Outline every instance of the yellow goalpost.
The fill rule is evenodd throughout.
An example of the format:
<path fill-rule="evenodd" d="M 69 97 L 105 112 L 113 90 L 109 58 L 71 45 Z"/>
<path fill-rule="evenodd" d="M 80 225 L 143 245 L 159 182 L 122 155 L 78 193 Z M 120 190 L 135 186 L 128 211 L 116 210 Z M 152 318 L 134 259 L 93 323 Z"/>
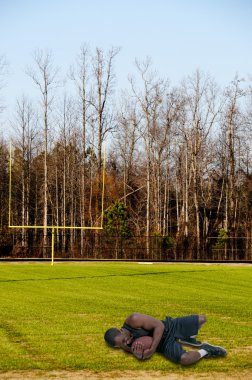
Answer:
<path fill-rule="evenodd" d="M 104 155 L 102 171 L 102 188 L 101 201 L 102 199 L 101 206 L 101 214 L 100 216 L 101 222 L 100 226 L 93 227 L 93 226 L 86 227 L 84 226 L 58 226 L 54 225 L 50 226 L 46 225 L 39 226 L 35 225 L 34 226 L 28 225 L 11 225 L 12 205 L 12 145 L 10 142 L 9 155 L 9 214 L 8 227 L 11 228 L 16 229 L 20 228 L 25 229 L 49 229 L 52 231 L 51 246 L 51 265 L 54 265 L 54 239 L 55 229 L 63 229 L 68 230 L 72 229 L 79 230 L 103 230 L 104 201 L 105 185 L 105 174 L 106 150 L 104 145 Z"/>

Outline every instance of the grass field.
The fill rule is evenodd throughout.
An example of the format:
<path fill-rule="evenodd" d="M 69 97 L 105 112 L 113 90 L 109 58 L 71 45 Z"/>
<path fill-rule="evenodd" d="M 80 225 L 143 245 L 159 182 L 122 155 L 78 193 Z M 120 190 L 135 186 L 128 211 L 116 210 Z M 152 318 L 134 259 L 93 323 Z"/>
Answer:
<path fill-rule="evenodd" d="M 164 371 L 168 373 L 205 373 L 210 371 L 231 373 L 251 368 L 252 344 L 252 267 L 233 265 L 200 265 L 184 264 L 162 265 L 158 264 L 148 265 L 140 265 L 136 263 L 57 263 L 52 267 L 47 263 L 8 264 L 3 262 L 0 266 L 0 297 L 1 301 L 0 316 L 0 371 L 25 370 L 86 370 L 104 372 L 115 370 L 127 370 Z M 201 313 L 207 315 L 208 321 L 201 331 L 199 338 L 225 347 L 229 353 L 225 359 L 203 360 L 193 367 L 183 368 L 168 361 L 156 353 L 150 360 L 142 362 L 119 350 L 109 348 L 104 344 L 103 335 L 106 329 L 113 326 L 121 326 L 126 316 L 134 311 L 149 314 L 161 320 L 167 315 L 180 316 L 196 313 Z"/>

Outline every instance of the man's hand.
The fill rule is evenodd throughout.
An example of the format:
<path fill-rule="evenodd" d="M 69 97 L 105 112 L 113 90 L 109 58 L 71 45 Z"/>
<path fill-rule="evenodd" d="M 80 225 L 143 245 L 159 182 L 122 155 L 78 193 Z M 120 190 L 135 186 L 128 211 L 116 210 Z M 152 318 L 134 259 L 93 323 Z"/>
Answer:
<path fill-rule="evenodd" d="M 132 352 L 137 359 L 143 359 L 143 347 L 141 343 L 137 343 L 136 345 L 135 343 L 133 350 L 132 348 Z"/>
<path fill-rule="evenodd" d="M 143 352 L 142 357 L 143 361 L 144 360 L 148 359 L 154 354 L 155 350 L 151 348 L 149 349 L 147 349 Z"/>
<path fill-rule="evenodd" d="M 136 329 L 141 328 L 143 328 L 148 331 L 152 331 L 153 342 L 152 343 L 151 349 L 145 351 L 142 356 L 143 359 L 147 359 L 153 355 L 157 348 L 160 342 L 165 328 L 163 322 L 152 317 L 147 315 L 145 315 L 138 313 L 133 313 L 127 318 L 125 322 L 131 326 L 131 327 Z"/>

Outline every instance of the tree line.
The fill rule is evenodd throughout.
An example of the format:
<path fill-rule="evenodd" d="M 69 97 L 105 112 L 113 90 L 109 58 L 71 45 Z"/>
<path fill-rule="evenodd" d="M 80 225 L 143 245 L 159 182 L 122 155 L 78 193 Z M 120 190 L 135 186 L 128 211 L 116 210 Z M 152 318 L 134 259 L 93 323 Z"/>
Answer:
<path fill-rule="evenodd" d="M 104 231 L 72 230 L 56 230 L 55 246 L 59 256 L 74 257 L 138 259 L 209 259 L 252 260 L 252 159 L 251 152 L 252 130 L 252 93 L 250 83 L 236 76 L 224 89 L 219 87 L 213 78 L 199 70 L 188 76 L 177 87 L 172 87 L 167 79 L 159 77 L 148 58 L 142 62 L 136 61 L 136 74 L 129 78 L 129 88 L 120 94 L 116 87 L 115 66 L 119 49 L 113 48 L 107 51 L 97 48 L 93 51 L 84 46 L 63 81 L 49 51 L 36 50 L 33 65 L 27 69 L 27 80 L 31 80 L 38 91 L 39 98 L 36 102 L 25 95 L 17 99 L 11 123 L 13 151 L 12 158 L 11 225 L 45 225 L 44 231 L 20 229 L 11 234 L 8 228 L 9 170 L 9 147 L 2 136 L 0 143 L 0 170 L 1 244 L 3 253 L 6 246 L 9 255 L 48 257 L 51 231 L 46 226 L 73 226 L 98 227 L 104 217 Z M 104 213 L 102 217 L 102 183 L 103 151 L 106 143 L 106 163 Z M 0 72 L 4 78 L 4 58 L 0 59 Z"/>

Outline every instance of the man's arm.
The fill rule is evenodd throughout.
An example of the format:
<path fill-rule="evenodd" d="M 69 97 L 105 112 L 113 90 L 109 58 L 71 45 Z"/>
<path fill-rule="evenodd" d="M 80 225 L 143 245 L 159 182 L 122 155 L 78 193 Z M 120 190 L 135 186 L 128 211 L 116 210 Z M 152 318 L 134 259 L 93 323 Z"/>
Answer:
<path fill-rule="evenodd" d="M 143 359 L 147 359 L 151 357 L 156 350 L 158 345 L 159 344 L 163 334 L 164 330 L 164 325 L 161 321 L 154 318 L 148 315 L 146 315 L 138 313 L 133 313 L 127 318 L 125 322 L 131 326 L 133 328 L 143 328 L 148 331 L 152 331 L 153 333 L 153 340 L 151 348 L 144 351 L 143 354 Z"/>

